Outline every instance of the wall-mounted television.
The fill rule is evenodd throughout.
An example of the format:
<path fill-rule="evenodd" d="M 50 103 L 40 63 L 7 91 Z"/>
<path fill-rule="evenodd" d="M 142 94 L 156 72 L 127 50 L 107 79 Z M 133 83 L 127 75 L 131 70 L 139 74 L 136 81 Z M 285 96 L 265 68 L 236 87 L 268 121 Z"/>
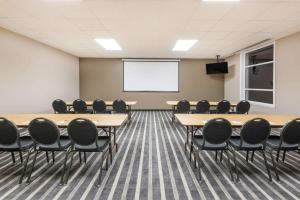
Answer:
<path fill-rule="evenodd" d="M 218 63 L 214 63 L 206 64 L 206 73 L 209 74 L 224 74 L 228 73 L 228 63 L 226 62 L 220 62 Z"/>

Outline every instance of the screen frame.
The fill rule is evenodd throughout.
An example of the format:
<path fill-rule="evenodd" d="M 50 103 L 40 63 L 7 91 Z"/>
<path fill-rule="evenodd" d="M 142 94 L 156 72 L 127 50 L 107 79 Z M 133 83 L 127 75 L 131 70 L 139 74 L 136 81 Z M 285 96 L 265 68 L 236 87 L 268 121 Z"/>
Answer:
<path fill-rule="evenodd" d="M 228 74 L 229 73 L 228 66 L 229 68 L 228 63 L 229 62 L 220 62 L 218 63 L 207 63 L 206 66 L 206 73 L 207 75 L 222 74 Z M 226 69 L 227 68 L 226 72 L 222 72 L 220 71 L 213 73 L 208 73 L 208 69 L 210 66 L 208 65 L 212 65 L 225 64 L 226 63 L 227 65 Z"/>
<path fill-rule="evenodd" d="M 122 62 L 123 68 L 122 66 L 123 80 L 123 85 L 122 92 L 127 93 L 142 93 L 140 92 L 147 93 L 180 93 L 180 60 L 178 59 L 123 59 Z M 125 78 L 124 67 L 124 62 L 131 62 L 129 61 L 134 62 L 177 62 L 178 64 L 178 87 L 177 85 L 178 90 L 176 91 L 158 91 L 152 90 L 154 91 L 143 90 L 131 91 L 125 90 L 124 85 L 125 87 L 125 82 L 124 84 Z"/>

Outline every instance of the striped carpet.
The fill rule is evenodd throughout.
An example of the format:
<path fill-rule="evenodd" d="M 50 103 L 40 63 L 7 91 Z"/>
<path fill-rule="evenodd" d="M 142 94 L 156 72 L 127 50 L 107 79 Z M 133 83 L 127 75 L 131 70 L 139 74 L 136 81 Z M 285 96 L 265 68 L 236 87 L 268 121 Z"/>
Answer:
<path fill-rule="evenodd" d="M 203 171 L 203 181 L 199 183 L 190 164 L 187 154 L 184 150 L 185 128 L 179 125 L 171 125 L 171 112 L 150 112 L 140 111 L 133 113 L 132 123 L 119 128 L 118 134 L 119 151 L 115 153 L 112 164 L 107 171 L 103 170 L 102 184 L 100 188 L 95 187 L 99 157 L 96 153 L 88 154 L 88 163 L 80 165 L 77 154 L 69 181 L 68 186 L 59 186 L 60 171 L 63 161 L 63 153 L 56 153 L 56 163 L 47 165 L 45 154 L 39 154 L 33 177 L 33 182 L 28 185 L 24 183 L 20 185 L 17 184 L 21 169 L 19 158 L 14 166 L 9 153 L 0 153 L 0 199 L 52 199 L 102 199 L 174 199 L 178 200 L 189 199 L 267 199 L 300 199 L 300 155 L 295 152 L 287 153 L 285 164 L 280 164 L 279 171 L 281 178 L 280 182 L 274 181 L 270 183 L 266 178 L 266 173 L 261 155 L 256 154 L 254 163 L 246 163 L 244 154 L 238 154 L 238 161 L 241 171 L 241 180 L 238 184 L 230 181 L 225 164 L 217 164 L 214 160 L 214 152 L 204 152 L 200 155 L 205 164 Z"/>

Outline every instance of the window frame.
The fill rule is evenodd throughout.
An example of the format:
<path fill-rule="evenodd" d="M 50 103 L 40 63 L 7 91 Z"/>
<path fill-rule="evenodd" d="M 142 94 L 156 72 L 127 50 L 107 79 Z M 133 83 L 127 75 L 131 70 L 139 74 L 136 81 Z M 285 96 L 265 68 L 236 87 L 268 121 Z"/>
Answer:
<path fill-rule="evenodd" d="M 275 97 L 276 91 L 276 84 L 275 80 L 276 76 L 276 59 L 275 55 L 276 46 L 275 41 L 272 42 L 264 43 L 241 51 L 240 56 L 240 78 L 241 76 L 240 83 L 240 100 L 245 100 L 245 99 L 251 103 L 251 104 L 266 107 L 275 108 L 276 101 Z M 245 87 L 246 83 L 246 69 L 251 67 L 258 66 L 258 67 L 262 65 L 270 64 L 272 63 L 273 65 L 273 89 L 267 89 L 247 88 Z M 249 65 L 246 65 L 246 54 L 272 45 L 273 45 L 273 61 L 269 61 L 261 63 Z M 246 91 L 252 91 L 269 91 L 273 92 L 273 102 L 272 104 L 268 103 L 263 103 L 263 102 L 247 100 L 245 97 L 246 97 Z"/>

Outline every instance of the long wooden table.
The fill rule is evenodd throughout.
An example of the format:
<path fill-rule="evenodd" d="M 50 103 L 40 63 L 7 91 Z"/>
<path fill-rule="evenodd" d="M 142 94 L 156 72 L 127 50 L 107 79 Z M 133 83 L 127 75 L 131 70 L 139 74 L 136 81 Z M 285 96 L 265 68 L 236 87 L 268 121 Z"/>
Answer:
<path fill-rule="evenodd" d="M 176 107 L 179 101 L 166 101 L 166 103 L 172 107 L 172 122 L 174 121 L 175 117 L 175 115 Z M 214 101 L 210 101 L 209 103 L 211 107 L 215 107 L 217 106 L 219 102 Z M 195 107 L 197 105 L 198 101 L 189 101 L 191 107 Z M 231 106 L 231 109 L 234 109 L 237 105 L 237 103 L 235 102 L 230 102 Z"/>
<path fill-rule="evenodd" d="M 136 105 L 137 103 L 137 101 L 125 101 L 126 107 L 127 105 L 128 113 L 129 115 L 128 116 L 129 121 L 131 118 L 131 112 L 132 106 Z M 73 106 L 73 102 L 71 101 L 67 101 L 66 104 L 68 108 L 68 110 L 71 110 Z M 85 101 L 87 106 L 91 107 L 92 105 L 93 107 L 93 101 Z M 111 106 L 113 105 L 113 101 L 105 101 L 106 106 Z"/>
<path fill-rule="evenodd" d="M 74 119 L 79 118 L 83 118 L 91 120 L 98 128 L 102 128 L 107 132 L 109 136 L 113 135 L 114 145 L 116 145 L 116 151 L 118 147 L 116 141 L 116 128 L 121 126 L 126 122 L 128 118 L 128 114 L 0 114 L 0 117 L 3 117 L 9 120 L 14 122 L 18 127 L 28 127 L 29 124 L 33 119 L 41 117 L 44 118 L 51 120 L 59 127 L 63 128 L 67 127 L 70 122 Z"/>
<path fill-rule="evenodd" d="M 177 119 L 180 124 L 186 127 L 186 135 L 185 150 L 187 150 L 187 146 L 189 145 L 189 136 L 191 133 L 191 142 L 194 135 L 197 131 L 197 130 L 205 125 L 209 120 L 217 118 L 224 118 L 228 120 L 234 128 L 235 127 L 240 127 L 248 121 L 255 118 L 261 118 L 265 119 L 270 122 L 271 127 L 276 128 L 282 127 L 288 122 L 300 116 L 292 115 L 287 115 L 265 114 L 212 114 L 175 114 L 175 118 Z M 191 152 L 192 150 L 192 142 L 191 144 Z"/>

